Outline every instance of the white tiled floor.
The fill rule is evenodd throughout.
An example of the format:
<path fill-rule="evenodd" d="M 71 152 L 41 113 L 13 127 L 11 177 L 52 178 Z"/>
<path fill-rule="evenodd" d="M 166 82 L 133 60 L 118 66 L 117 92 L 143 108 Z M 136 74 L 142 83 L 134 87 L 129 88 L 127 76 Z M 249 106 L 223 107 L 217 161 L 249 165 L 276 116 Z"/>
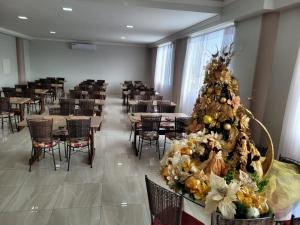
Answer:
<path fill-rule="evenodd" d="M 28 172 L 28 161 L 31 148 L 31 144 L 28 129 L 24 129 L 20 132 L 11 134 L 6 127 L 0 131 L 0 224 L 7 225 L 125 225 L 143 225 L 150 224 L 146 191 L 144 181 L 144 174 L 148 174 L 155 182 L 163 182 L 159 177 L 159 161 L 155 149 L 145 148 L 141 160 L 135 156 L 128 140 L 130 128 L 126 113 L 122 112 L 121 100 L 119 96 L 108 97 L 104 111 L 105 119 L 102 125 L 101 131 L 96 133 L 96 156 L 93 169 L 87 163 L 87 154 L 80 153 L 72 155 L 70 172 L 66 171 L 67 163 L 63 160 L 60 164 L 58 170 L 54 172 L 52 159 L 49 155 L 44 159 L 32 166 L 32 173 Z M 58 155 L 56 155 L 57 163 L 59 163 Z"/>

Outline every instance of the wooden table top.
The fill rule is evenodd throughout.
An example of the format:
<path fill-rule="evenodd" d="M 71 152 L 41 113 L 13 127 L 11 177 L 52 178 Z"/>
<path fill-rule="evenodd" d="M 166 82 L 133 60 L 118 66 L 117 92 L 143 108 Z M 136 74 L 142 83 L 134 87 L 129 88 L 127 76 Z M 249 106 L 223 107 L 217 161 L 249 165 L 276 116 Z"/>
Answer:
<path fill-rule="evenodd" d="M 30 101 L 31 100 L 30 98 L 16 97 L 10 97 L 9 99 L 11 104 L 24 104 Z"/>
<path fill-rule="evenodd" d="M 161 121 L 164 122 L 170 122 L 175 121 L 175 118 L 178 117 L 187 117 L 189 116 L 184 113 L 128 113 L 129 120 L 132 122 L 140 122 L 141 120 L 141 116 L 157 116 L 161 115 L 162 117 Z"/>
<path fill-rule="evenodd" d="M 52 115 L 31 115 L 26 118 L 28 119 L 53 119 L 53 130 L 59 129 L 61 127 L 66 127 L 66 120 L 69 119 L 86 119 L 91 118 L 91 128 L 98 128 L 103 120 L 103 116 L 87 117 L 89 116 L 70 116 Z M 27 126 L 27 121 L 25 120 L 23 121 L 21 121 L 18 125 L 19 127 L 23 127 Z"/>
<path fill-rule="evenodd" d="M 62 88 L 64 85 L 64 83 L 53 83 L 52 82 L 51 87 Z"/>
<path fill-rule="evenodd" d="M 128 104 L 132 106 L 132 105 L 136 105 L 140 102 L 139 101 L 145 102 L 149 103 L 147 102 L 151 103 L 151 101 L 153 106 L 157 106 L 158 102 L 157 100 L 130 100 L 129 99 Z M 172 102 L 171 103 L 172 106 L 176 106 L 176 103 Z"/>
<path fill-rule="evenodd" d="M 95 104 L 96 106 L 103 105 L 105 104 L 105 100 L 101 99 L 95 99 Z M 75 99 L 75 104 L 78 105 L 79 104 L 79 100 L 81 99 Z"/>

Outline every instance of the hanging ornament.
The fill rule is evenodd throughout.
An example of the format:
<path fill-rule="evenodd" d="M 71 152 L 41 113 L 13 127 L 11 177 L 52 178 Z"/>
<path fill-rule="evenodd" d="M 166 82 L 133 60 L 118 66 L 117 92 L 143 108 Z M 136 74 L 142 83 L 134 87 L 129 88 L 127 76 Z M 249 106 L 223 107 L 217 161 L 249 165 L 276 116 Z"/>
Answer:
<path fill-rule="evenodd" d="M 213 120 L 213 118 L 211 116 L 207 115 L 206 114 L 203 118 L 203 122 L 206 124 L 211 124 Z"/>
<path fill-rule="evenodd" d="M 227 123 L 226 122 L 223 126 L 224 129 L 228 131 L 231 129 L 231 124 Z"/>
<path fill-rule="evenodd" d="M 227 100 L 225 97 L 221 97 L 220 100 L 220 102 L 224 104 L 225 102 L 226 104 Z"/>

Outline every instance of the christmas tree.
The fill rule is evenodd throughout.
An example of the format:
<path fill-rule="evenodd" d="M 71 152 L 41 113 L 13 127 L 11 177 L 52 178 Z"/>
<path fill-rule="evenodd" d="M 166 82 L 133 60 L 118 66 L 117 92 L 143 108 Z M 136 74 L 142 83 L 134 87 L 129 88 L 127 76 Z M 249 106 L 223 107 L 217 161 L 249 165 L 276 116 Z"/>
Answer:
<path fill-rule="evenodd" d="M 256 148 L 250 137 L 249 122 L 250 120 L 248 110 L 240 102 L 238 81 L 233 76 L 229 68 L 228 69 L 233 53 L 231 46 L 229 49 L 224 48 L 222 51 L 212 55 L 212 58 L 206 69 L 204 83 L 201 93 L 196 101 L 192 115 L 192 119 L 188 129 L 189 133 L 194 133 L 205 130 L 206 134 L 213 132 L 222 135 L 223 142 L 221 148 L 223 151 L 223 158 L 228 162 L 227 169 L 231 169 L 242 170 L 246 172 L 252 173 L 256 172 L 260 178 L 263 176 L 263 172 L 260 162 L 260 153 Z M 206 160 L 205 156 L 201 161 Z M 208 151 L 206 155 L 208 157 L 209 153 Z"/>

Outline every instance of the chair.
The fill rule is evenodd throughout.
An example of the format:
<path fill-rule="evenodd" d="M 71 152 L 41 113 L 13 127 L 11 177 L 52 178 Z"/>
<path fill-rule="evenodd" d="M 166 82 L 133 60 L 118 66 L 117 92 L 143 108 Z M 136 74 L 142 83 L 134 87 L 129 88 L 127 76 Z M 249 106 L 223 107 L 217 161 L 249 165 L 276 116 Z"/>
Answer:
<path fill-rule="evenodd" d="M 139 103 L 137 104 L 132 106 L 132 113 L 136 113 L 147 112 L 148 108 L 148 105 L 146 104 Z M 131 140 L 132 134 L 134 130 L 134 123 L 131 123 L 131 130 L 130 134 L 129 141 Z M 141 124 L 138 124 L 138 128 L 140 125 Z"/>
<path fill-rule="evenodd" d="M 27 90 L 27 85 L 15 85 L 15 87 L 16 91 L 20 92 L 24 92 L 25 90 L 26 88 Z"/>
<path fill-rule="evenodd" d="M 150 180 L 145 175 L 145 180 L 149 204 L 151 221 L 151 225 L 161 224 L 162 225 L 181 225 L 182 214 L 183 202 L 183 197 L 158 185 Z"/>
<path fill-rule="evenodd" d="M 83 98 L 82 91 L 80 90 L 69 90 L 69 92 L 70 96 L 68 97 L 75 99 L 82 99 Z"/>
<path fill-rule="evenodd" d="M 29 171 L 31 171 L 31 167 L 33 162 L 35 158 L 39 161 L 39 155 L 43 150 L 43 156 L 45 159 L 45 155 L 47 149 L 50 154 L 51 151 L 54 165 L 54 169 L 56 170 L 56 166 L 54 152 L 54 147 L 58 147 L 60 161 L 61 161 L 61 157 L 59 141 L 53 139 L 52 134 L 53 124 L 53 120 L 45 119 L 27 119 L 27 123 L 29 128 L 30 133 L 32 142 L 32 146 L 31 157 L 29 161 L 30 167 L 29 166 Z"/>
<path fill-rule="evenodd" d="M 90 118 L 88 119 L 73 119 L 67 120 L 67 126 L 68 134 L 66 146 L 67 146 L 67 154 L 68 166 L 68 170 L 69 172 L 70 165 L 71 155 L 75 150 L 79 150 L 80 152 L 83 148 L 87 148 L 88 150 L 89 159 L 92 167 L 91 151 L 90 146 L 90 140 L 91 120 Z"/>
<path fill-rule="evenodd" d="M 151 95 L 150 98 L 150 100 L 155 100 L 162 101 L 163 100 L 163 96 L 159 95 Z"/>
<path fill-rule="evenodd" d="M 161 116 L 141 116 L 141 129 L 139 133 L 139 142 L 138 146 L 139 152 L 139 159 L 141 159 L 141 155 L 144 142 L 145 141 L 149 142 L 151 147 L 151 145 L 152 141 L 156 142 L 156 151 L 158 151 L 159 159 L 160 159 L 159 140 L 159 131 L 161 119 Z"/>
<path fill-rule="evenodd" d="M 186 132 L 187 134 L 187 129 L 190 119 L 190 117 L 176 117 L 175 120 L 175 126 L 174 130 L 171 131 L 167 131 L 165 134 L 164 146 L 163 155 L 165 151 L 166 141 L 167 138 L 171 140 L 179 140 L 185 138 Z"/>
<path fill-rule="evenodd" d="M 59 99 L 60 109 L 60 115 L 66 115 L 64 116 L 73 115 L 75 114 L 75 99 Z"/>
<path fill-rule="evenodd" d="M 79 108 L 80 106 L 79 114 L 85 116 L 94 116 L 95 112 L 95 99 L 80 99 L 79 102 Z"/>
<path fill-rule="evenodd" d="M 38 113 L 37 106 L 39 105 L 40 107 L 41 101 L 40 97 L 39 97 L 35 94 L 35 90 L 30 88 L 24 90 L 24 97 L 30 98 L 31 100 L 26 104 L 27 106 L 27 112 L 29 113 L 31 107 L 32 110 L 34 106 L 35 109 L 35 112 Z"/>
<path fill-rule="evenodd" d="M 292 214 L 290 225 L 300 225 L 300 217 L 297 217 L 297 218 L 293 215 Z"/>
<path fill-rule="evenodd" d="M 218 213 L 216 216 L 216 225 L 273 225 L 274 223 L 274 219 L 273 217 L 265 218 L 247 219 L 235 219 L 229 220 L 224 218 Z"/>
<path fill-rule="evenodd" d="M 139 104 L 143 104 L 147 105 L 147 111 L 148 113 L 152 113 L 155 112 L 154 108 L 155 108 L 152 100 L 139 100 L 138 102 Z"/>
<path fill-rule="evenodd" d="M 15 124 L 16 128 L 17 126 L 17 124 L 15 114 L 11 109 L 10 105 L 10 101 L 9 98 L 4 97 L 0 97 L 0 115 L 2 127 L 3 130 L 4 120 L 7 119 L 10 126 L 12 133 L 14 133 L 12 122 L 12 118 L 14 118 Z"/>
<path fill-rule="evenodd" d="M 160 113 L 174 113 L 175 111 L 176 105 L 167 104 L 163 104 L 159 103 L 161 104 L 157 104 L 157 111 Z"/>
<path fill-rule="evenodd" d="M 2 87 L 2 91 L 3 91 L 5 97 L 15 97 L 17 96 L 16 89 L 14 88 L 6 87 Z"/>

